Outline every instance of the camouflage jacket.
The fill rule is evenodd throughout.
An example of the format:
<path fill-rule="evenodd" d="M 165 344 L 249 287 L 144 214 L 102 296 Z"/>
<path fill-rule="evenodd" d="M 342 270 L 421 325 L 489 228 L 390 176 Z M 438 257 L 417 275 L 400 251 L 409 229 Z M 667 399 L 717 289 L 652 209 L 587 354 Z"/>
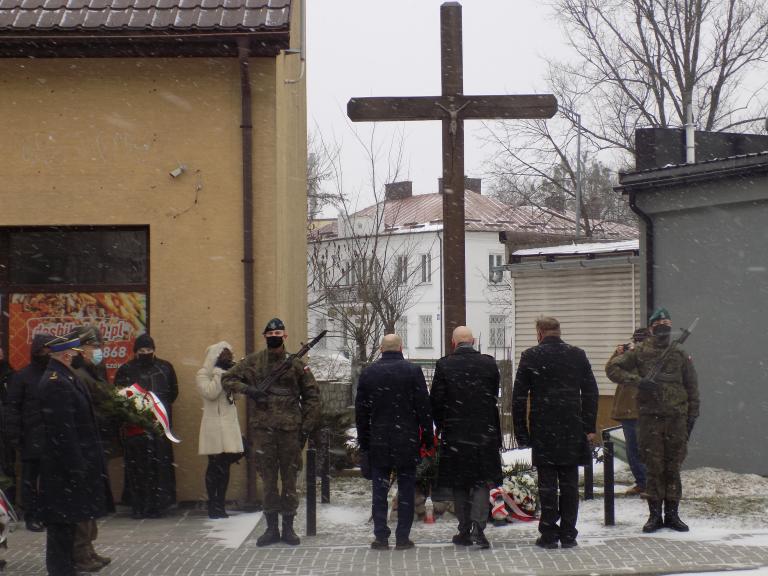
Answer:
<path fill-rule="evenodd" d="M 667 357 L 662 368 L 654 379 L 656 385 L 651 389 L 639 389 L 636 397 L 639 414 L 656 415 L 673 415 L 678 414 L 693 418 L 699 416 L 699 397 L 697 375 L 690 356 L 680 347 L 675 347 Z M 640 380 L 651 372 L 668 345 L 660 343 L 657 338 L 651 337 L 637 345 L 635 349 L 613 357 L 606 366 L 606 373 L 612 381 L 636 386 Z"/>
<path fill-rule="evenodd" d="M 312 432 L 320 420 L 320 401 L 319 388 L 315 379 L 309 368 L 300 359 L 295 359 L 291 370 L 287 371 L 268 391 L 265 401 L 256 402 L 249 399 L 251 409 L 249 421 L 249 425 L 256 428 L 272 428 L 284 430 L 301 430 L 306 433 Z M 243 393 L 248 386 L 255 386 L 272 372 L 288 356 L 284 351 L 276 355 L 265 350 L 249 355 L 240 361 L 222 376 L 222 387 L 229 393 Z"/>

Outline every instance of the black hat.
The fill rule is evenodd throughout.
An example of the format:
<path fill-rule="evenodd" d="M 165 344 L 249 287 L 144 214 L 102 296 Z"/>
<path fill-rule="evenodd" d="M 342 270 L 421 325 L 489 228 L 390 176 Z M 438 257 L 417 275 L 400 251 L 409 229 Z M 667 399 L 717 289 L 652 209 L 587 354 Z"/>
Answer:
<path fill-rule="evenodd" d="M 155 348 L 155 343 L 153 339 L 146 332 L 137 337 L 134 343 L 133 351 L 136 352 L 141 348 L 151 348 L 153 351 Z"/>
<path fill-rule="evenodd" d="M 38 334 L 34 335 L 30 350 L 32 357 L 41 353 L 43 348 L 47 347 L 49 343 L 52 339 L 52 336 L 48 334 Z"/>
<path fill-rule="evenodd" d="M 276 330 L 286 330 L 285 325 L 281 319 L 277 318 L 272 318 L 267 324 L 263 332 L 264 335 L 268 332 Z"/>
<path fill-rule="evenodd" d="M 51 352 L 60 352 L 75 348 L 77 348 L 81 343 L 79 339 L 79 332 L 76 330 L 62 336 L 55 337 L 47 342 L 47 346 Z"/>
<path fill-rule="evenodd" d="M 103 344 L 103 340 L 97 326 L 91 325 L 84 325 L 78 329 L 79 333 L 79 337 L 81 344 L 86 345 L 86 344 L 100 346 Z"/>

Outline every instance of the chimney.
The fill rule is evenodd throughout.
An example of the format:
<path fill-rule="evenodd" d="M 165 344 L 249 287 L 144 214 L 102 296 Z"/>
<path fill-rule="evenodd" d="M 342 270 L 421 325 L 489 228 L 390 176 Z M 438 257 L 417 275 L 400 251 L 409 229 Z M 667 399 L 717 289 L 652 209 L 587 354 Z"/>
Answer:
<path fill-rule="evenodd" d="M 482 178 L 470 178 L 465 175 L 464 182 L 465 190 L 467 190 L 481 195 L 481 190 Z M 443 194 L 443 179 L 439 177 L 438 182 L 438 190 L 440 194 Z"/>
<path fill-rule="evenodd" d="M 388 201 L 399 200 L 412 197 L 412 181 L 403 181 L 390 183 L 385 185 L 385 199 Z"/>

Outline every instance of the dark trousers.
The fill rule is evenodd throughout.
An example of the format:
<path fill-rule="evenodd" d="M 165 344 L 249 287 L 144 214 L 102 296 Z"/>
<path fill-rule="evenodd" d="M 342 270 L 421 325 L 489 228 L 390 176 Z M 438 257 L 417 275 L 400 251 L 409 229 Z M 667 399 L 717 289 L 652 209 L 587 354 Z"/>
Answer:
<path fill-rule="evenodd" d="M 469 533 L 472 527 L 472 523 L 476 522 L 482 530 L 485 528 L 490 509 L 489 490 L 487 482 L 478 482 L 472 485 L 453 487 L 454 511 L 459 523 L 458 527 L 458 531 L 462 533 Z"/>
<path fill-rule="evenodd" d="M 224 510 L 226 499 L 226 492 L 230 477 L 230 467 L 233 455 L 231 454 L 222 453 L 222 454 L 209 455 L 205 478 L 208 501 L 209 512 L 215 509 Z"/>
<path fill-rule="evenodd" d="M 145 434 L 133 436 L 125 438 L 125 465 L 133 513 L 137 515 L 158 514 L 161 510 L 158 486 L 158 471 L 159 463 L 155 448 L 156 444 L 153 438 Z"/>
<path fill-rule="evenodd" d="M 395 534 L 397 542 L 408 540 L 414 517 L 415 482 L 416 476 L 415 465 L 403 468 L 398 468 L 396 472 L 398 491 L 398 520 Z M 372 464 L 371 468 L 372 484 L 372 513 L 374 524 L 374 537 L 379 540 L 387 540 L 391 533 L 390 529 L 387 524 L 387 496 L 390 486 L 391 468 L 380 468 Z"/>
<path fill-rule="evenodd" d="M 46 566 L 49 576 L 76 576 L 73 560 L 73 553 L 76 524 L 54 523 L 48 523 L 46 534 L 47 541 L 46 546 Z"/>
<path fill-rule="evenodd" d="M 635 480 L 636 485 L 643 489 L 646 487 L 646 469 L 640 458 L 638 440 L 638 419 L 621 420 L 626 446 L 627 460 Z"/>
<path fill-rule="evenodd" d="M 38 521 L 39 517 L 39 510 L 38 481 L 40 473 L 40 459 L 22 460 L 21 495 L 24 512 L 24 518 L 26 522 Z"/>
<path fill-rule="evenodd" d="M 539 526 L 539 531 L 547 541 L 568 540 L 575 540 L 578 533 L 576 526 L 579 502 L 578 483 L 578 466 L 546 466 L 537 466 L 538 476 L 538 484 L 541 507 L 541 514 Z"/>

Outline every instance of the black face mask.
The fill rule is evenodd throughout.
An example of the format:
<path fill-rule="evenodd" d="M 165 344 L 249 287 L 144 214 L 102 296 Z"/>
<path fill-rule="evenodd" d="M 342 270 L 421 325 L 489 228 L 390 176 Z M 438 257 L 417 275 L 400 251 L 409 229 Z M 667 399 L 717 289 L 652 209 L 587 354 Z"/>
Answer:
<path fill-rule="evenodd" d="M 137 354 L 136 358 L 137 358 L 138 363 L 145 366 L 151 364 L 154 357 L 154 353 L 146 353 L 144 354 Z"/>
<path fill-rule="evenodd" d="M 225 370 L 229 370 L 235 364 L 232 360 L 228 359 L 223 359 L 219 358 L 216 363 L 215 366 L 221 368 Z"/>
<path fill-rule="evenodd" d="M 83 356 L 79 354 L 73 357 L 72 356 L 72 360 L 71 364 L 72 368 L 77 369 L 81 368 L 86 365 L 85 364 L 85 360 Z"/>
<path fill-rule="evenodd" d="M 271 349 L 275 349 L 279 348 L 283 345 L 283 341 L 284 341 L 283 337 L 273 336 L 266 337 L 267 347 Z"/>
<path fill-rule="evenodd" d="M 47 367 L 49 360 L 49 356 L 44 354 L 45 355 L 32 355 L 32 363 L 38 366 L 43 368 Z"/>
<path fill-rule="evenodd" d="M 658 336 L 662 337 L 671 335 L 672 327 L 668 325 L 661 324 L 654 327 L 653 332 L 654 336 Z"/>

